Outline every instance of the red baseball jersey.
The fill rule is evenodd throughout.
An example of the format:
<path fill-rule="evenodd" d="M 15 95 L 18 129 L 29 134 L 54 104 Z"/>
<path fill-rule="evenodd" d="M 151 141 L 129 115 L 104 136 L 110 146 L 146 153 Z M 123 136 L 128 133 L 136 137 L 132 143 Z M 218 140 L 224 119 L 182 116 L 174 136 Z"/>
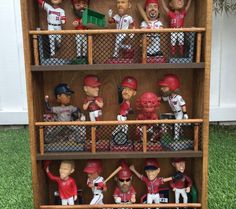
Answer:
<path fill-rule="evenodd" d="M 94 111 L 102 109 L 95 103 L 96 100 L 100 102 L 102 102 L 103 101 L 101 97 L 87 97 L 84 102 L 85 105 L 88 101 L 94 101 L 90 103 L 88 107 L 89 112 L 93 112 Z"/>
<path fill-rule="evenodd" d="M 77 195 L 77 187 L 75 182 L 73 178 L 70 177 L 66 180 L 65 181 L 60 179 L 60 177 L 55 176 L 50 172 L 47 173 L 47 174 L 49 178 L 53 181 L 57 182 L 58 186 L 59 194 L 61 199 L 67 199 L 73 196 Z"/>
<path fill-rule="evenodd" d="M 192 181 L 188 176 L 184 175 L 184 177 L 182 179 L 178 180 L 174 180 L 170 181 L 170 184 L 171 188 L 183 189 L 184 188 L 191 187 L 192 185 Z"/>
<path fill-rule="evenodd" d="M 169 11 L 167 15 L 170 17 L 170 27 L 173 28 L 180 28 L 184 26 L 184 19 L 186 15 L 187 14 L 185 9 L 184 9 L 178 13 L 172 12 L 174 11 Z"/>
<path fill-rule="evenodd" d="M 130 108 L 130 102 L 126 101 L 123 101 L 120 106 L 120 108 L 119 115 L 126 116 L 128 115 Z"/>
<path fill-rule="evenodd" d="M 127 193 L 123 193 L 118 186 L 117 188 L 116 186 L 113 196 L 115 197 L 119 197 L 121 198 L 121 202 L 125 203 L 127 202 L 131 202 L 131 198 L 133 194 L 134 196 L 136 193 L 135 188 L 134 190 L 133 186 L 131 186 L 129 191 Z"/>
<path fill-rule="evenodd" d="M 140 179 L 144 182 L 146 183 L 146 185 L 148 193 L 152 194 L 156 194 L 159 193 L 159 189 L 160 185 L 164 184 L 163 178 L 162 177 L 156 178 L 152 181 L 151 181 L 146 177 L 142 175 Z"/>

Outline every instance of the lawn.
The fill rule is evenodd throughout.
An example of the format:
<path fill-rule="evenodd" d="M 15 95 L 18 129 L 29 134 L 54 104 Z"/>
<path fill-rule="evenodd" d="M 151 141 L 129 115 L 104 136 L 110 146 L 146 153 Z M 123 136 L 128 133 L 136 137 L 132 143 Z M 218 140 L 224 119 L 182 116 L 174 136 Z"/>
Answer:
<path fill-rule="evenodd" d="M 0 204 L 0 209 L 33 209 L 32 196 L 31 175 L 28 139 L 28 129 L 19 129 L 17 130 L 0 130 L 0 149 L 1 153 L 0 180 L 0 195 L 1 199 Z M 209 168 L 209 209 L 232 209 L 236 208 L 236 140 L 236 129 L 231 127 L 211 126 L 210 131 Z"/>

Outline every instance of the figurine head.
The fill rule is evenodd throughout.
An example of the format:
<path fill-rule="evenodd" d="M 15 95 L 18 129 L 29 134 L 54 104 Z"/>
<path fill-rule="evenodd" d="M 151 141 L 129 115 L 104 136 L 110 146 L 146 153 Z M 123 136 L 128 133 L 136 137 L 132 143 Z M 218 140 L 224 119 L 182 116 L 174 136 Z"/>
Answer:
<path fill-rule="evenodd" d="M 87 75 L 84 79 L 84 90 L 87 96 L 96 97 L 98 96 L 100 85 L 101 87 L 101 84 L 97 76 L 93 75 Z"/>
<path fill-rule="evenodd" d="M 131 7 L 131 3 L 130 0 L 117 0 L 117 4 L 118 14 L 121 16 L 125 15 Z"/>
<path fill-rule="evenodd" d="M 58 102 L 62 105 L 68 105 L 70 103 L 71 97 L 71 95 L 75 92 L 73 91 L 72 91 L 68 85 L 64 83 L 60 83 L 62 84 L 59 84 L 55 87 L 54 92 L 56 98 Z"/>
<path fill-rule="evenodd" d="M 170 0 L 169 4 L 172 9 L 175 10 L 179 10 L 183 9 L 185 4 L 184 0 Z"/>
<path fill-rule="evenodd" d="M 158 18 L 159 14 L 159 9 L 158 0 L 146 0 L 145 4 L 145 8 L 146 14 L 149 20 L 156 20 Z"/>
<path fill-rule="evenodd" d="M 163 79 L 159 82 L 159 86 L 161 87 L 161 92 L 162 96 L 168 96 L 172 93 L 178 92 L 178 91 L 180 87 L 180 83 L 179 79 L 176 75 L 172 74 L 168 74 L 166 75 L 165 75 Z"/>
<path fill-rule="evenodd" d="M 136 95 L 137 85 L 137 81 L 134 77 L 128 76 L 124 78 L 121 84 L 121 85 L 123 88 L 122 92 L 122 96 L 123 100 L 129 100 L 134 96 Z"/>
<path fill-rule="evenodd" d="M 102 165 L 100 160 L 88 160 L 85 169 L 84 167 L 84 172 L 87 173 L 89 180 L 91 180 L 91 181 L 95 179 L 99 176 L 102 171 Z"/>
<path fill-rule="evenodd" d="M 176 171 L 180 171 L 178 172 L 184 173 L 185 169 L 186 160 L 183 158 L 175 158 L 173 159 L 172 160 L 172 165 L 175 167 Z"/>
<path fill-rule="evenodd" d="M 145 162 L 145 167 L 144 169 L 149 180 L 152 181 L 157 177 L 160 171 L 160 169 L 159 164 L 157 160 L 152 158 L 153 159 L 146 159 Z"/>
<path fill-rule="evenodd" d="M 74 171 L 75 165 L 74 166 L 74 161 L 62 161 L 60 165 L 59 174 L 60 172 L 60 178 L 63 180 L 67 180 L 69 177 Z"/>
<path fill-rule="evenodd" d="M 54 5 L 58 5 L 62 3 L 62 0 L 51 0 L 51 3 Z"/>
<path fill-rule="evenodd" d="M 127 193 L 130 190 L 132 178 L 132 174 L 131 171 L 128 166 L 126 162 L 124 161 L 122 161 L 120 165 L 122 166 L 122 168 L 118 173 L 116 178 L 115 176 L 115 179 L 117 183 L 117 185 L 123 193 Z"/>
<path fill-rule="evenodd" d="M 89 0 L 71 0 L 73 7 L 74 13 L 77 18 L 82 18 L 82 15 L 85 9 L 86 8 L 87 8 L 89 4 Z"/>
<path fill-rule="evenodd" d="M 138 100 L 137 98 L 136 104 L 136 108 L 142 112 L 149 113 L 155 112 L 158 107 L 159 109 L 160 103 L 160 102 L 157 95 L 151 92 L 146 92 L 142 94 Z"/>

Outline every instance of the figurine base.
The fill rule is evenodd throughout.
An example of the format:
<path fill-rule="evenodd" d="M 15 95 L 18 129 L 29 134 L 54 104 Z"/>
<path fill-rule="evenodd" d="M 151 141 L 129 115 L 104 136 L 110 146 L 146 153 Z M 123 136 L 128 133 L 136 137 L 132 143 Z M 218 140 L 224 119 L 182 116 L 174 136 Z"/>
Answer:
<path fill-rule="evenodd" d="M 88 64 L 88 60 L 87 57 L 78 57 L 74 59 L 71 61 L 71 64 Z"/>
<path fill-rule="evenodd" d="M 127 144 L 123 145 L 117 145 L 113 143 L 111 143 L 110 147 L 110 151 L 115 152 L 122 152 L 133 151 L 133 147 L 132 143 Z"/>
<path fill-rule="evenodd" d="M 61 141 L 57 141 L 49 144 L 45 144 L 44 147 L 45 152 L 75 152 L 84 151 L 85 147 L 85 143 L 77 143 L 73 141 L 67 141 L 59 142 Z"/>
<path fill-rule="evenodd" d="M 109 149 L 110 145 L 108 140 L 100 140 L 100 139 L 96 141 L 96 151 L 98 152 L 109 151 Z M 91 142 L 90 144 L 88 139 L 86 142 L 86 151 L 92 152 L 91 151 Z"/>
<path fill-rule="evenodd" d="M 164 56 L 147 56 L 147 61 L 145 62 L 153 64 L 156 63 L 166 63 L 166 57 Z"/>
<path fill-rule="evenodd" d="M 183 58 L 185 57 L 179 58 L 173 58 L 175 57 L 169 59 L 169 63 L 179 63 L 177 64 L 191 63 L 193 62 L 193 59 L 189 58 Z"/>
<path fill-rule="evenodd" d="M 130 64 L 134 63 L 134 60 L 133 59 L 125 58 L 112 58 L 108 59 L 105 63 L 106 64 Z"/>
<path fill-rule="evenodd" d="M 173 139 L 172 141 L 168 143 L 167 142 L 163 142 L 162 144 L 164 148 L 165 147 L 168 150 L 174 151 L 187 150 L 192 150 L 193 148 L 193 140 L 182 139 L 176 140 Z"/>

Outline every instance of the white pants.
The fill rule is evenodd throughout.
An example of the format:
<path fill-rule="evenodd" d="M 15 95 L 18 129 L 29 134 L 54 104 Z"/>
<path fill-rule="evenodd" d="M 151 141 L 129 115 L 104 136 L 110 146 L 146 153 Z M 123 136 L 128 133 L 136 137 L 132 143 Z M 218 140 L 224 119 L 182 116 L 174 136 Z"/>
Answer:
<path fill-rule="evenodd" d="M 94 205 L 103 204 L 103 194 L 102 193 L 100 194 L 94 195 L 93 199 L 91 200 L 90 205 Z"/>
<path fill-rule="evenodd" d="M 67 199 L 61 199 L 62 205 L 74 205 L 74 201 L 73 196 Z"/>
<path fill-rule="evenodd" d="M 49 39 L 50 51 L 50 55 L 53 56 L 55 55 L 55 49 L 56 41 L 59 45 L 61 42 L 61 35 L 57 34 L 59 35 L 49 35 Z M 58 26 L 48 25 L 48 30 L 60 30 L 62 29 L 61 26 Z"/>
<path fill-rule="evenodd" d="M 184 45 L 184 33 L 182 32 L 172 32 L 171 35 L 171 45 L 174 46 L 176 45 L 177 39 L 179 44 L 180 45 Z"/>
<path fill-rule="evenodd" d="M 176 140 L 180 139 L 179 138 L 180 133 L 181 125 L 179 122 L 178 124 L 174 124 L 174 139 Z M 182 111 L 174 113 L 175 117 L 175 119 L 183 119 L 183 112 Z"/>
<path fill-rule="evenodd" d="M 89 112 L 90 121 L 96 121 L 96 118 L 102 115 L 102 111 L 101 110 L 97 110 L 95 111 Z"/>
<path fill-rule="evenodd" d="M 113 57 L 117 57 L 119 56 L 119 52 L 120 48 L 125 49 L 131 49 L 131 45 L 127 45 L 123 44 L 122 43 L 126 37 L 127 34 L 117 34 L 116 37 L 115 47 L 113 55 Z"/>
<path fill-rule="evenodd" d="M 150 35 L 150 37 L 148 37 L 150 41 L 150 42 L 147 48 L 147 53 L 153 55 L 151 54 L 156 54 L 159 50 L 160 52 L 160 38 L 158 34 L 152 34 L 154 35 Z"/>
<path fill-rule="evenodd" d="M 160 202 L 160 197 L 159 193 L 156 194 L 152 194 L 148 193 L 147 196 L 147 204 L 151 204 L 154 203 L 159 204 Z"/>
<path fill-rule="evenodd" d="M 181 189 L 176 189 L 175 192 L 175 203 L 179 203 L 179 199 L 180 195 L 180 193 L 183 198 L 183 203 L 187 203 L 188 201 L 187 192 L 186 194 L 185 188 Z"/>
<path fill-rule="evenodd" d="M 85 34 L 79 34 L 77 35 L 76 36 L 76 43 L 77 53 L 77 57 L 81 57 L 81 53 L 82 51 L 82 56 L 86 56 L 87 54 L 87 35 Z"/>

